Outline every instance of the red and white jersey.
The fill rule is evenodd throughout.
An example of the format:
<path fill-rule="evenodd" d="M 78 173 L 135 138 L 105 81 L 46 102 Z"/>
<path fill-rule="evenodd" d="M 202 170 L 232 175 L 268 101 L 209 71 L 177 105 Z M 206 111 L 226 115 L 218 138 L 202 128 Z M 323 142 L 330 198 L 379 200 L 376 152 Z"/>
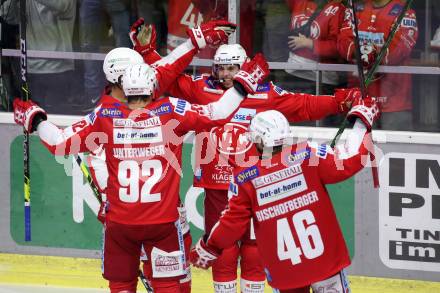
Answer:
<path fill-rule="evenodd" d="M 254 151 L 251 144 L 246 138 L 245 133 L 252 117 L 257 113 L 272 109 L 277 110 L 284 114 L 290 122 L 317 120 L 321 119 L 330 114 L 338 114 L 338 106 L 333 96 L 318 96 L 288 92 L 271 83 L 266 83 L 259 86 L 256 94 L 247 96 L 229 122 L 222 126 L 216 127 L 211 129 L 208 137 L 202 141 L 196 142 L 196 154 L 202 154 L 196 158 L 196 164 L 194 186 L 212 189 L 220 189 L 227 190 L 232 176 L 233 165 L 240 165 L 241 160 L 246 161 L 246 157 Z M 198 76 L 180 75 L 175 83 L 168 88 L 169 92 L 174 96 L 183 97 L 192 103 L 205 104 L 218 100 L 224 92 L 219 83 L 211 76 L 206 75 Z"/>
<path fill-rule="evenodd" d="M 178 46 L 188 38 L 186 31 L 188 28 L 192 28 L 200 25 L 204 21 L 204 17 L 197 7 L 193 4 L 191 0 L 168 0 L 168 10 L 167 25 L 168 29 L 167 40 L 167 49 L 168 53 L 170 52 Z M 215 54 L 215 49 L 211 48 L 207 48 L 197 54 L 199 58 L 209 59 Z"/>
<path fill-rule="evenodd" d="M 208 246 L 216 250 L 221 250 L 229 247 L 243 235 L 249 226 L 249 221 L 253 218 L 254 228 L 258 249 L 267 274 L 268 283 L 275 289 L 288 289 L 303 287 L 332 276 L 350 264 L 349 254 L 325 185 L 342 181 L 350 177 L 363 168 L 368 152 L 364 144 L 368 142 L 365 125 L 357 121 L 344 146 L 336 148 L 335 152 L 326 144 L 305 143 L 286 147 L 279 153 L 270 158 L 260 160 L 255 166 L 236 169 L 229 190 L 231 197 L 228 207 L 212 230 L 207 241 Z"/>
<path fill-rule="evenodd" d="M 294 54 L 309 59 L 325 63 L 336 63 L 339 58 L 338 50 L 336 46 L 337 38 L 343 19 L 345 8 L 341 3 L 334 1 L 329 1 L 322 9 L 316 19 L 312 21 L 310 28 L 310 37 L 313 41 L 313 49 L 303 48 L 294 51 Z M 317 8 L 317 4 L 315 1 L 305 0 L 289 0 L 288 4 L 291 10 L 291 19 L 290 30 L 293 31 L 305 25 Z"/>
<path fill-rule="evenodd" d="M 373 44 L 380 50 L 386 41 L 394 24 L 404 7 L 403 3 L 398 0 L 392 0 L 382 7 L 375 8 L 371 0 L 356 4 L 357 10 L 358 24 L 360 43 L 364 42 Z M 368 86 L 368 94 L 378 98 L 381 106 L 381 111 L 386 112 L 402 111 L 412 109 L 412 99 L 411 94 L 412 88 L 411 75 L 407 74 L 393 74 L 389 73 L 385 74 L 376 74 L 376 79 Z M 406 13 L 397 31 L 392 40 L 385 56 L 380 64 L 395 65 L 403 65 L 407 64 L 412 50 L 416 43 L 418 32 L 416 17 L 414 10 L 409 9 Z M 342 57 L 351 62 L 355 59 L 354 54 L 355 48 L 351 22 L 351 10 L 347 8 L 345 15 L 344 23 L 341 29 L 338 42 L 338 49 Z M 350 83 L 354 85 L 359 85 L 359 79 L 352 77 Z"/>
<path fill-rule="evenodd" d="M 225 122 L 224 118 L 231 114 L 238 105 L 242 99 L 236 97 L 237 92 L 231 88 L 218 103 L 203 106 L 193 105 L 184 100 L 169 97 L 158 100 L 149 104 L 144 108 L 136 110 L 132 110 L 115 98 L 108 96 L 102 98 L 102 103 L 91 113 L 73 125 L 63 130 L 46 121 L 39 124 L 38 131 L 39 135 L 44 145 L 55 155 L 63 155 L 89 151 L 93 152 L 102 146 L 105 151 L 108 173 L 108 179 L 106 192 L 109 209 L 106 215 L 108 220 L 125 224 L 154 224 L 175 221 L 178 216 L 177 210 L 179 195 L 179 185 L 181 173 L 181 157 L 183 138 L 185 134 L 191 130 L 201 131 Z M 215 121 L 211 119 L 224 119 Z"/>

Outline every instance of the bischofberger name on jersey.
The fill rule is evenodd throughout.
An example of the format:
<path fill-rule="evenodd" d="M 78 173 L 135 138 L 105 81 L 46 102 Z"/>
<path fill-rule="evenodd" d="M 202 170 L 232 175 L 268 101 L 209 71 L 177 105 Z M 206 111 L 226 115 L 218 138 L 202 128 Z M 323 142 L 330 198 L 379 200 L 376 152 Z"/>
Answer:
<path fill-rule="evenodd" d="M 316 191 L 312 191 L 303 195 L 293 198 L 287 201 L 261 210 L 256 212 L 256 216 L 259 223 L 269 219 L 284 215 L 295 210 L 312 204 L 318 201 L 319 199 Z"/>
<path fill-rule="evenodd" d="M 128 148 L 114 148 L 113 151 L 113 156 L 118 159 L 139 158 L 144 158 L 163 155 L 165 154 L 165 146 L 163 145 L 158 145 L 156 146 L 150 147 Z"/>
<path fill-rule="evenodd" d="M 160 126 L 157 127 L 154 127 L 145 129 L 127 128 L 114 128 L 113 133 L 113 139 L 115 144 L 135 144 L 154 143 L 163 142 L 162 135 L 162 131 Z"/>
<path fill-rule="evenodd" d="M 140 129 L 162 125 L 161 121 L 159 117 L 153 117 L 145 120 L 135 121 L 131 119 L 114 119 L 113 122 L 113 126 L 116 128 L 121 128 L 119 127 L 126 128 L 142 128 Z"/>
<path fill-rule="evenodd" d="M 267 185 L 263 187 L 256 189 L 257 195 L 257 199 L 259 206 L 264 205 L 276 201 L 280 200 L 287 197 L 307 190 L 307 184 L 303 174 L 300 174 L 272 184 Z"/>
<path fill-rule="evenodd" d="M 252 184 L 253 184 L 255 188 L 259 188 L 263 186 L 277 182 L 297 175 L 302 173 L 302 169 L 300 165 L 295 165 L 278 171 L 259 177 L 258 177 L 252 180 Z"/>
<path fill-rule="evenodd" d="M 259 176 L 258 168 L 255 166 L 248 168 L 239 173 L 236 177 L 236 181 L 238 184 L 242 184 L 255 178 Z"/>

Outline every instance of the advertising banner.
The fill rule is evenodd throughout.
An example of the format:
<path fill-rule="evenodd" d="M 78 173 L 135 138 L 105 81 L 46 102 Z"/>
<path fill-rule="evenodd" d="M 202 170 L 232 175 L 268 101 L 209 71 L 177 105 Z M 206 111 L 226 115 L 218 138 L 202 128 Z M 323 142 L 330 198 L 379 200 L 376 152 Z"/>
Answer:
<path fill-rule="evenodd" d="M 440 272 L 440 232 L 438 228 L 440 224 L 440 155 L 391 152 L 386 155 L 380 168 L 381 180 L 379 199 L 379 232 L 380 258 L 387 267 L 399 269 L 407 269 Z"/>

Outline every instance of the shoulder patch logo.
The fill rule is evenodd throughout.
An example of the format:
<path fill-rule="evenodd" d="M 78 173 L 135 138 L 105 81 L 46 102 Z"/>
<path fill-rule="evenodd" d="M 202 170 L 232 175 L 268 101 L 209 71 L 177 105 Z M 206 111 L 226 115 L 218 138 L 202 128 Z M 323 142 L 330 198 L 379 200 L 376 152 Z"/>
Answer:
<path fill-rule="evenodd" d="M 274 86 L 273 88 L 275 92 L 279 95 L 285 94 L 283 93 L 286 91 L 281 88 L 277 86 Z"/>
<path fill-rule="evenodd" d="M 175 112 L 178 114 L 183 116 L 185 113 L 187 109 L 186 110 L 187 103 L 188 105 L 187 101 L 180 99 L 178 99 L 174 111 Z"/>
<path fill-rule="evenodd" d="M 238 188 L 237 184 L 233 183 L 235 182 L 230 182 L 229 185 L 228 192 L 228 196 L 229 200 L 232 196 L 234 196 L 238 195 Z"/>
<path fill-rule="evenodd" d="M 398 16 L 401 12 L 403 8 L 404 7 L 400 4 L 396 3 L 391 9 L 389 13 L 389 15 L 394 16 Z"/>
<path fill-rule="evenodd" d="M 101 108 L 98 114 L 99 117 L 118 118 L 122 118 L 123 116 L 123 115 L 122 111 L 117 108 Z"/>
<path fill-rule="evenodd" d="M 87 120 L 91 123 L 89 124 L 94 124 L 95 121 L 97 117 L 97 113 L 100 111 L 101 107 L 101 105 L 98 106 L 98 107 L 93 110 L 94 111 L 85 116 L 86 120 Z"/>
<path fill-rule="evenodd" d="M 300 164 L 305 160 L 310 158 L 311 150 L 308 148 L 294 152 L 291 153 L 288 157 L 288 162 L 291 164 Z"/>
<path fill-rule="evenodd" d="M 201 80 L 203 77 L 202 75 L 193 75 L 192 78 L 193 81 Z"/>
<path fill-rule="evenodd" d="M 171 104 L 169 103 L 164 103 L 158 107 L 151 110 L 150 109 L 150 113 L 153 117 L 155 115 L 159 116 L 165 114 L 171 113 Z"/>
<path fill-rule="evenodd" d="M 321 146 L 320 144 L 316 150 L 316 156 L 322 158 L 324 158 L 324 160 L 327 156 L 327 145 L 325 144 L 321 144 Z"/>
<path fill-rule="evenodd" d="M 270 84 L 268 83 L 262 83 L 264 84 L 259 84 L 257 87 L 256 93 L 257 92 L 266 92 L 270 90 Z"/>
<path fill-rule="evenodd" d="M 259 176 L 259 171 L 257 167 L 255 166 L 254 166 L 244 170 L 238 174 L 237 175 L 235 179 L 238 184 L 242 184 L 255 178 Z"/>

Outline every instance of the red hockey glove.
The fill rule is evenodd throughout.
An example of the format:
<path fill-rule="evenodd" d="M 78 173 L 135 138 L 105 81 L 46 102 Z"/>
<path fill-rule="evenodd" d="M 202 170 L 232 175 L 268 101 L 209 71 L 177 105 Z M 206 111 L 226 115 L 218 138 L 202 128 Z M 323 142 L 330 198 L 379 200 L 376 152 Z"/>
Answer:
<path fill-rule="evenodd" d="M 212 20 L 200 25 L 200 26 L 193 28 L 188 28 L 187 33 L 190 38 L 192 43 L 198 50 L 205 48 L 207 44 L 211 47 L 217 47 L 222 44 L 226 43 L 228 40 L 228 36 L 235 32 L 236 24 L 229 22 L 225 20 Z"/>
<path fill-rule="evenodd" d="M 145 25 L 143 18 L 140 18 L 131 26 L 129 36 L 131 41 L 133 45 L 133 49 L 139 53 L 143 56 L 151 52 L 156 50 L 156 28 L 152 25 Z"/>
<path fill-rule="evenodd" d="M 258 87 L 258 84 L 262 82 L 266 78 L 270 72 L 269 70 L 269 66 L 263 54 L 259 53 L 254 56 L 252 60 L 246 62 L 242 65 L 241 69 L 234 77 L 234 86 L 236 90 L 240 92 L 244 97 L 247 94 L 251 94 L 255 93 Z"/>
<path fill-rule="evenodd" d="M 353 101 L 359 98 L 361 98 L 361 93 L 359 88 L 349 88 L 347 89 L 336 89 L 334 94 L 335 100 L 338 105 L 338 111 L 341 113 L 347 113 L 350 109 L 352 106 Z"/>
<path fill-rule="evenodd" d="M 364 70 L 366 69 L 366 70 L 370 69 L 373 65 L 377 57 L 377 52 L 376 48 L 373 44 L 367 43 L 369 44 L 364 44 L 360 46 L 360 52 L 361 56 L 360 57 L 362 61 Z"/>
<path fill-rule="evenodd" d="M 105 216 L 104 205 L 102 202 L 101 204 L 97 215 L 97 219 L 102 223 L 100 224 L 104 224 L 105 222 Z"/>
<path fill-rule="evenodd" d="M 14 119 L 16 123 L 23 126 L 28 133 L 31 133 L 36 130 L 39 123 L 47 119 L 47 115 L 45 111 L 36 104 L 30 100 L 26 101 L 22 101 L 20 98 L 16 98 L 13 102 L 14 114 Z"/>
<path fill-rule="evenodd" d="M 367 97 L 365 99 L 359 98 L 354 101 L 351 110 L 348 112 L 347 117 L 348 120 L 353 122 L 357 118 L 361 119 L 367 128 L 368 131 L 370 131 L 375 121 L 377 121 L 380 115 L 380 111 L 375 98 Z"/>
<path fill-rule="evenodd" d="M 103 224 L 105 223 L 105 219 L 108 208 L 108 202 L 106 201 L 102 201 L 104 202 L 101 202 L 97 216 L 97 219 Z"/>
<path fill-rule="evenodd" d="M 190 257 L 190 262 L 196 267 L 204 269 L 208 269 L 212 265 L 214 261 L 218 258 L 219 254 L 214 251 L 214 250 L 209 248 L 205 242 L 202 236 L 193 248 L 191 249 L 189 259 Z"/>

